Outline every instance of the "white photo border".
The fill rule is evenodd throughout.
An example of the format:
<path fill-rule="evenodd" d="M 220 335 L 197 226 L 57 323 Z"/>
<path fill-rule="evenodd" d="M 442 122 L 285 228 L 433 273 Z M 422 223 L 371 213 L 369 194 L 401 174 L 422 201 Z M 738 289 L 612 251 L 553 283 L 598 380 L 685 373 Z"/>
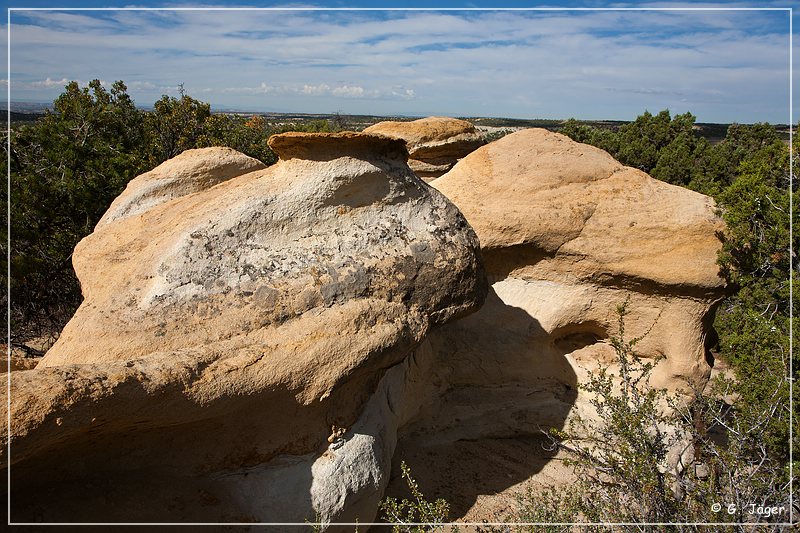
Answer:
<path fill-rule="evenodd" d="M 775 11 L 789 13 L 789 90 L 788 113 L 789 137 L 789 254 L 790 258 L 789 277 L 789 373 L 788 377 L 790 409 L 789 424 L 789 522 L 768 524 L 772 526 L 790 526 L 794 523 L 793 474 L 793 410 L 791 406 L 793 397 L 793 293 L 792 276 L 794 261 L 794 254 L 792 242 L 793 228 L 793 149 L 792 144 L 794 132 L 793 113 L 793 67 L 792 63 L 793 27 L 793 7 L 783 7 L 558 7 L 481 8 L 477 7 L 453 8 L 421 7 L 412 8 L 326 7 L 99 7 L 95 8 L 75 7 L 31 8 L 7 7 L 7 221 L 7 315 L 8 319 L 6 331 L 7 349 L 7 458 L 7 526 L 96 526 L 100 525 L 135 526 L 311 526 L 315 523 L 269 522 L 125 522 L 11 522 L 11 327 L 10 318 L 11 296 L 11 251 L 10 247 L 11 227 L 10 202 L 11 178 L 11 23 L 12 12 L 36 11 L 178 11 L 340 11 L 387 12 L 406 11 L 473 12 L 491 11 L 544 12 L 570 11 L 577 12 L 608 11 Z M 568 523 L 514 522 L 449 522 L 442 526 L 668 526 L 673 525 L 696 526 L 720 526 L 753 525 L 745 523 L 716 522 L 688 523 L 684 522 L 648 523 L 590 523 L 586 522 Z M 392 525 L 384 522 L 365 523 L 333 522 L 325 525 L 358 526 Z M 428 523 L 404 523 L 410 526 L 426 526 Z"/>

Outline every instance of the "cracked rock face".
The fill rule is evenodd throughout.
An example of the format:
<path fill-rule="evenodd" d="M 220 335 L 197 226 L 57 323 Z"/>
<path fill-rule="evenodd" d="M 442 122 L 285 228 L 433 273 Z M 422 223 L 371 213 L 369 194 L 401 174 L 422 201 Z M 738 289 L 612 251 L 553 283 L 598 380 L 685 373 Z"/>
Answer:
<path fill-rule="evenodd" d="M 343 428 L 345 442 L 359 442 L 358 455 L 371 449 L 369 437 L 354 435 L 352 429 L 387 369 L 401 363 L 433 328 L 480 307 L 487 289 L 476 236 L 457 209 L 442 194 L 423 183 L 409 170 L 404 142 L 378 136 L 346 132 L 334 134 L 281 134 L 269 139 L 280 163 L 265 169 L 238 153 L 218 148 L 184 154 L 133 181 L 92 233 L 75 247 L 74 262 L 85 300 L 36 370 L 13 373 L 11 405 L 16 516 L 62 520 L 122 520 L 267 521 L 333 519 L 380 485 L 392 454 L 373 453 L 360 478 L 343 450 L 327 450 L 331 425 Z M 77 496 L 66 490 L 45 502 L 27 498 L 49 479 L 69 480 L 92 488 Z M 345 490 L 336 501 L 312 502 L 310 487 L 335 485 L 344 472 L 357 497 Z M 163 186 L 152 194 L 153 175 L 169 175 L 181 186 Z M 169 174 L 172 167 L 191 168 L 187 172 Z"/>
<path fill-rule="evenodd" d="M 408 122 L 394 121 L 379 122 L 365 129 L 367 133 L 378 134 L 405 140 L 409 151 L 409 166 L 419 177 L 427 181 L 437 178 L 452 168 L 456 162 L 485 143 L 483 136 L 470 122 L 448 117 L 429 117 Z"/>

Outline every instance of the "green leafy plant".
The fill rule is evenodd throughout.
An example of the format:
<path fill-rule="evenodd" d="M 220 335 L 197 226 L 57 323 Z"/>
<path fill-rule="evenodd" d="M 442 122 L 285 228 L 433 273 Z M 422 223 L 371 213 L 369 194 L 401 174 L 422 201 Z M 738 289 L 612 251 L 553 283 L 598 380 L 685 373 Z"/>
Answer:
<path fill-rule="evenodd" d="M 769 408 L 732 404 L 730 399 L 737 382 L 719 378 L 707 393 L 695 391 L 692 399 L 649 387 L 647 381 L 655 363 L 638 357 L 635 347 L 642 337 L 626 340 L 624 327 L 627 305 L 618 308 L 619 328 L 611 340 L 619 365 L 619 375 L 604 370 L 590 373 L 589 380 L 580 387 L 590 395 L 596 417 L 573 417 L 565 431 L 550 431 L 551 444 L 567 453 L 565 463 L 572 467 L 575 481 L 566 487 L 553 487 L 520 495 L 515 521 L 557 524 L 578 523 L 618 523 L 621 530 L 642 531 L 660 531 L 665 523 L 742 523 L 747 525 L 730 525 L 732 531 L 751 531 L 754 527 L 780 529 L 777 523 L 788 518 L 788 479 L 784 462 L 771 457 L 766 438 L 771 421 L 783 407 L 780 388 L 773 390 Z M 550 525 L 550 531 L 570 531 L 570 525 Z M 693 530 L 693 526 L 675 525 L 675 530 Z M 588 530 L 605 530 L 605 526 L 587 526 Z"/>
<path fill-rule="evenodd" d="M 399 500 L 389 497 L 385 498 L 380 505 L 380 509 L 383 513 L 383 518 L 386 522 L 393 523 L 393 533 L 421 533 L 437 531 L 444 531 L 450 510 L 449 504 L 443 499 L 438 499 L 432 502 L 427 501 L 412 476 L 410 469 L 404 460 L 401 465 L 402 477 L 406 482 L 413 498 Z M 458 531 L 456 527 L 448 531 Z"/>

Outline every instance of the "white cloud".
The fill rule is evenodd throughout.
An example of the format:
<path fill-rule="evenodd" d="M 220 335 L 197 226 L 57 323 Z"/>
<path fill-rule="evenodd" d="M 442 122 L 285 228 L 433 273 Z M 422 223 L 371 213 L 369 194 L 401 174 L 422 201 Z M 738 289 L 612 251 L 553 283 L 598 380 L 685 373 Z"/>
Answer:
<path fill-rule="evenodd" d="M 87 86 L 91 81 L 82 81 L 78 79 L 71 79 L 64 77 L 60 79 L 52 79 L 51 77 L 47 77 L 43 80 L 38 80 L 26 82 L 19 82 L 12 79 L 12 88 L 21 89 L 30 89 L 37 90 L 56 89 L 63 90 L 65 86 L 74 81 L 80 86 Z M 107 88 L 111 85 L 105 80 L 98 80 L 101 86 Z"/>
<path fill-rule="evenodd" d="M 294 85 L 286 85 L 273 86 L 262 82 L 259 86 L 245 87 L 227 87 L 219 89 L 207 87 L 200 90 L 205 93 L 216 93 L 250 94 L 254 95 L 261 94 L 283 95 L 292 94 L 316 97 L 329 96 L 340 98 L 395 98 L 410 99 L 414 98 L 415 93 L 413 89 L 397 88 L 389 88 L 385 90 L 373 89 L 366 89 L 362 86 L 346 84 L 336 86 L 332 86 L 327 83 Z"/>
<path fill-rule="evenodd" d="M 304 85 L 300 91 L 303 94 L 317 96 L 330 93 L 330 87 L 326 84 L 322 83 L 317 85 Z"/>
<path fill-rule="evenodd" d="M 334 96 L 340 97 L 357 98 L 364 97 L 365 93 L 364 87 L 356 86 L 343 85 L 343 86 L 333 88 L 330 93 Z"/>
<path fill-rule="evenodd" d="M 259 86 L 251 87 L 226 87 L 221 89 L 205 88 L 204 92 L 215 92 L 237 94 L 269 94 L 285 92 L 286 88 L 269 85 L 263 82 Z"/>
<path fill-rule="evenodd" d="M 129 82 L 126 82 L 126 86 L 127 86 L 129 90 L 136 90 L 134 91 L 143 90 L 153 90 L 157 88 L 155 84 L 149 81 L 133 81 Z"/>
<path fill-rule="evenodd" d="M 413 89 L 401 87 L 393 87 L 390 91 L 390 95 L 395 98 L 410 100 L 415 98 L 416 94 L 415 90 Z"/>
<path fill-rule="evenodd" d="M 57 87 L 62 88 L 70 82 L 67 78 L 63 78 L 59 80 L 54 80 L 48 77 L 44 80 L 31 82 L 30 85 L 32 87 L 41 87 L 48 88 Z"/>

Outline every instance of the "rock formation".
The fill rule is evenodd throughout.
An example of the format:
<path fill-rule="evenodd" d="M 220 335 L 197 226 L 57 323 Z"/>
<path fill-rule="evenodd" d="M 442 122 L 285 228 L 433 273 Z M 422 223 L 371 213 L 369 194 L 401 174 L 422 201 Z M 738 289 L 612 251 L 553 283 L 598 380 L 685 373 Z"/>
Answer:
<path fill-rule="evenodd" d="M 651 384 L 679 391 L 703 384 L 711 370 L 705 346 L 714 307 L 724 289 L 715 260 L 722 226 L 711 198 L 655 180 L 612 159 L 607 153 L 543 129 L 516 132 L 470 153 L 429 187 L 410 172 L 404 141 L 370 134 L 282 134 L 269 141 L 281 161 L 268 169 L 241 154 L 218 148 L 187 152 L 131 182 L 94 231 L 75 249 L 74 262 L 86 299 L 36 369 L 12 372 L 12 518 L 26 520 L 248 522 L 371 521 L 386 487 L 392 462 L 425 456 L 425 469 L 444 479 L 455 463 L 464 482 L 452 493 L 428 492 L 448 498 L 461 515 L 480 492 L 495 493 L 537 473 L 542 461 L 489 477 L 461 457 L 492 457 L 505 453 L 538 454 L 526 438 L 547 427 L 561 427 L 575 413 L 591 415 L 579 386 L 598 367 L 615 371 L 615 354 L 607 340 L 617 332 L 617 307 L 627 301 L 626 336 L 643 338 L 635 347 L 642 356 L 659 359 Z M 469 130 L 449 129 L 454 120 L 434 118 L 402 124 L 412 156 L 448 153 L 443 147 Z"/>
<path fill-rule="evenodd" d="M 475 235 L 453 204 L 410 172 L 403 141 L 347 132 L 336 134 L 281 134 L 269 141 L 281 161 L 266 170 L 241 154 L 222 149 L 193 150 L 132 181 L 92 234 L 77 245 L 73 261 L 85 301 L 36 369 L 11 374 L 13 517 L 18 521 L 253 521 L 280 522 L 372 520 L 387 479 L 401 409 L 392 405 L 390 391 L 403 384 L 393 379 L 431 329 L 479 308 L 487 290 Z"/>
<path fill-rule="evenodd" d="M 712 305 L 722 297 L 724 285 L 716 261 L 723 224 L 710 197 L 653 179 L 639 170 L 623 166 L 604 151 L 543 129 L 528 129 L 505 137 L 474 152 L 432 184 L 458 206 L 478 234 L 488 274 L 499 299 L 489 298 L 524 310 L 538 322 L 542 339 L 551 351 L 574 354 L 569 359 L 592 361 L 603 360 L 610 347 L 601 341 L 616 333 L 616 307 L 630 299 L 627 333 L 632 338 L 648 333 L 637 347 L 643 355 L 663 358 L 653 377 L 656 386 L 674 389 L 704 382 L 710 371 L 705 349 L 706 321 Z M 470 320 L 481 321 L 480 314 L 492 313 L 490 305 Z"/>
<path fill-rule="evenodd" d="M 711 370 L 706 347 L 714 304 L 722 297 L 723 285 L 716 262 L 722 224 L 709 197 L 655 180 L 639 170 L 626 167 L 601 150 L 542 129 L 526 129 L 489 144 L 464 157 L 449 173 L 430 183 L 458 206 L 478 235 L 491 288 L 482 310 L 431 333 L 425 346 L 428 384 L 422 409 L 402 430 L 396 459 L 425 456 L 431 464 L 436 464 L 435 449 L 455 450 L 455 443 L 480 442 L 538 434 L 543 427 L 562 427 L 575 412 L 591 417 L 588 400 L 576 385 L 588 381 L 588 372 L 602 367 L 615 373 L 616 354 L 607 339 L 618 332 L 617 307 L 627 301 L 626 338 L 643 337 L 635 348 L 644 358 L 661 358 L 650 379 L 653 385 L 680 392 L 705 383 Z M 481 490 L 495 493 L 523 479 L 515 478 L 503 486 L 488 486 Z M 483 483 L 483 475 L 475 474 L 475 486 Z"/>
<path fill-rule="evenodd" d="M 380 122 L 365 129 L 366 132 L 405 140 L 409 151 L 409 166 L 421 178 L 428 181 L 440 176 L 449 170 L 457 161 L 485 143 L 483 136 L 472 124 L 466 121 L 447 117 L 430 117 L 408 122 L 394 121 Z"/>

